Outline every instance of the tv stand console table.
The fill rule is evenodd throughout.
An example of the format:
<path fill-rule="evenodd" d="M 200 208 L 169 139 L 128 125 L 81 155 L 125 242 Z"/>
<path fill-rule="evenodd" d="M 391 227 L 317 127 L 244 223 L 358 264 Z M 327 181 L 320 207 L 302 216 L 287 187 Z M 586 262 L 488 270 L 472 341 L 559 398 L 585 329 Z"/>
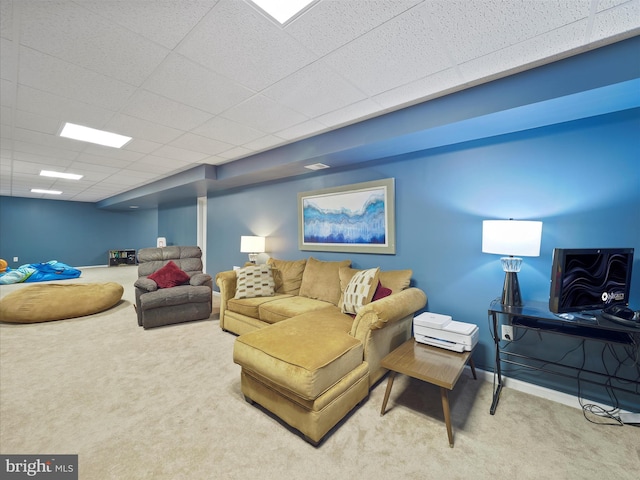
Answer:
<path fill-rule="evenodd" d="M 587 373 L 602 381 L 580 379 L 580 381 L 601 385 L 618 390 L 640 395 L 637 379 L 624 378 L 609 374 L 572 366 L 511 351 L 501 348 L 501 337 L 499 331 L 501 323 L 511 325 L 516 329 L 527 329 L 598 341 L 609 344 L 640 345 L 640 328 L 629 327 L 615 323 L 598 316 L 591 318 L 575 316 L 573 320 L 565 320 L 550 312 L 546 304 L 541 302 L 529 302 L 520 307 L 510 307 L 502 305 L 499 299 L 492 301 L 488 311 L 495 347 L 495 365 L 494 376 L 497 380 L 494 389 L 490 415 L 495 413 L 504 384 L 501 369 L 503 363 L 563 376 L 575 379 L 581 373 Z M 529 363 L 522 363 L 526 359 L 544 364 L 540 367 Z M 621 384 L 636 385 L 635 390 Z M 554 365 L 555 371 L 544 367 Z M 618 385 L 611 383 L 618 381 Z"/>

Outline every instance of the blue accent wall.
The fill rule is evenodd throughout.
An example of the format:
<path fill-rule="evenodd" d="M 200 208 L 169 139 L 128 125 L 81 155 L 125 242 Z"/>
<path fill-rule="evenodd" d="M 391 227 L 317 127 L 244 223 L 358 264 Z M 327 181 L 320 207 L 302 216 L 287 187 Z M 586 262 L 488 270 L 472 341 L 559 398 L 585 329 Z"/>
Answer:
<path fill-rule="evenodd" d="M 480 343 L 475 353 L 476 364 L 482 369 L 493 370 L 493 345 L 487 317 L 489 302 L 500 296 L 504 276 L 498 256 L 481 253 L 482 219 L 538 219 L 544 222 L 540 258 L 525 258 L 519 278 L 524 300 L 548 301 L 552 251 L 556 247 L 632 247 L 636 248 L 631 305 L 640 310 L 640 173 L 638 133 L 640 129 L 640 110 L 636 109 L 387 159 L 356 168 L 268 184 L 210 197 L 208 208 L 208 267 L 212 274 L 246 262 L 246 255 L 239 252 L 240 235 L 266 235 L 268 255 L 281 259 L 296 259 L 311 256 L 324 260 L 351 259 L 355 268 L 413 269 L 413 284 L 427 292 L 429 311 L 452 315 L 454 319 L 480 325 Z M 396 255 L 376 255 L 298 251 L 297 193 L 389 177 L 396 180 Z M 549 340 L 540 346 L 533 334 L 519 342 L 524 348 L 545 352 L 557 360 L 578 341 L 564 337 Z M 551 376 L 508 370 L 508 375 L 577 395 L 575 382 Z M 599 360 L 602 346 L 599 342 L 586 342 L 585 350 L 590 362 Z M 597 400 L 611 402 L 606 393 L 597 387 L 581 385 L 582 390 Z M 578 348 L 575 359 L 569 358 L 570 363 L 580 365 L 582 349 Z M 620 395 L 620 401 L 633 405 L 637 400 Z M 626 375 L 638 375 L 637 370 L 628 367 Z M 627 358 L 623 349 L 619 358 Z"/>
<path fill-rule="evenodd" d="M 638 39 L 633 39 L 471 89 L 342 129 L 219 167 L 217 180 L 286 163 L 293 160 L 336 161 L 340 167 L 281 180 L 210 193 L 207 208 L 207 269 L 212 275 L 247 261 L 247 255 L 240 252 L 240 235 L 267 236 L 267 252 L 258 258 L 263 263 L 269 256 L 292 260 L 311 256 L 323 260 L 351 259 L 355 268 L 413 269 L 413 285 L 427 292 L 429 311 L 452 315 L 457 320 L 479 325 L 480 341 L 474 355 L 478 367 L 493 371 L 493 345 L 486 313 L 490 302 L 500 295 L 504 276 L 498 256 L 481 253 L 482 219 L 533 219 L 544 221 L 540 258 L 525 258 L 519 279 L 524 300 L 548 301 L 552 249 L 556 247 L 633 247 L 636 251 L 630 305 L 640 310 L 640 109 L 632 88 L 640 75 L 640 62 L 636 54 Z M 0 257 L 9 260 L 18 255 L 20 264 L 54 259 L 74 266 L 107 264 L 107 249 L 155 247 L 157 236 L 166 236 L 169 244 L 196 244 L 197 198 L 190 201 L 140 211 L 109 211 L 92 204 L 47 200 L 0 197 Z M 297 193 L 391 177 L 396 180 L 396 255 L 378 255 L 298 251 Z M 603 343 L 543 334 L 544 342 L 534 332 L 515 343 L 517 348 L 554 360 L 564 357 L 570 364 L 601 369 L 602 357 L 611 371 L 618 366 L 617 357 L 626 363 L 617 373 L 638 380 L 637 347 L 605 347 Z M 626 105 L 614 113 L 593 107 L 599 115 L 515 132 L 507 125 L 521 115 L 541 115 L 563 107 L 563 94 L 573 93 L 576 85 L 588 84 L 587 89 L 620 85 L 623 81 L 626 88 L 612 96 Z M 611 404 L 617 403 L 602 388 L 564 378 L 512 368 L 507 375 Z M 418 124 L 462 117 L 471 119 L 460 132 L 454 121 L 443 130 L 415 128 L 416 134 L 392 139 L 388 129 L 411 130 Z M 429 149 L 400 155 L 391 145 L 423 136 L 434 137 Z M 638 396 L 620 395 L 620 406 L 637 411 Z M 458 141 L 451 144 L 436 137 L 444 132 Z M 471 113 L 480 108 L 496 115 L 477 117 Z M 364 158 L 376 160 L 347 167 L 347 163 Z M 303 150 L 317 152 L 316 156 L 295 157 Z M 580 97 L 589 105 L 590 91 Z M 548 97 L 556 100 L 528 105 Z"/>
<path fill-rule="evenodd" d="M 54 260 L 74 266 L 108 265 L 108 249 L 140 248 L 150 246 L 155 246 L 158 226 L 158 215 L 156 209 L 124 212 L 102 210 L 90 203 L 1 196 L 0 201 L 0 258 L 4 258 L 12 269 L 27 263 L 38 263 Z M 19 262 L 13 262 L 13 257 L 19 257 Z"/>
<path fill-rule="evenodd" d="M 158 208 L 158 237 L 165 237 L 167 241 L 167 246 L 176 245 L 188 246 L 197 245 L 197 198 L 191 201 L 172 205 L 163 205 Z"/>

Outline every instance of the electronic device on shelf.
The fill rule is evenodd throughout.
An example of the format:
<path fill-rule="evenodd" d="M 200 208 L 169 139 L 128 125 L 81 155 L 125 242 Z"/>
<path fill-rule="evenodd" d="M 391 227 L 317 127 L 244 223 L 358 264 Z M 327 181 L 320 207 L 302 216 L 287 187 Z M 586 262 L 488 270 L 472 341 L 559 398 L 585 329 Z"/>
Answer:
<path fill-rule="evenodd" d="M 601 248 L 577 249 L 555 248 L 553 254 L 549 307 L 550 311 L 558 314 L 602 310 L 603 312 L 614 307 L 628 307 L 631 284 L 634 248 Z M 608 313 L 608 315 L 618 318 L 614 313 Z"/>
<path fill-rule="evenodd" d="M 640 311 L 635 311 L 622 305 L 614 305 L 604 309 L 600 315 L 604 318 L 611 321 L 622 325 L 640 328 Z"/>

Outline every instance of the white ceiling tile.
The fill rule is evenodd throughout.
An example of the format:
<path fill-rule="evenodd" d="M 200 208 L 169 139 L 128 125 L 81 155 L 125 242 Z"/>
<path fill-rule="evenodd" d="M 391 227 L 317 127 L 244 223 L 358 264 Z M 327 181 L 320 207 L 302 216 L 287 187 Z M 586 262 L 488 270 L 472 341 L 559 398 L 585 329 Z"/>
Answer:
<path fill-rule="evenodd" d="M 50 155 L 46 155 L 16 150 L 13 153 L 13 161 L 21 161 L 33 163 L 38 163 L 52 167 L 56 167 L 64 169 L 68 167 L 74 160 L 74 158 L 63 158 Z"/>
<path fill-rule="evenodd" d="M 10 40 L 13 39 L 13 27 L 14 29 L 13 20 L 13 0 L 4 0 L 0 2 L 0 36 L 2 39 L 6 39 Z"/>
<path fill-rule="evenodd" d="M 169 53 L 167 49 L 82 7 L 82 2 L 61 1 L 55 2 L 29 1 L 22 4 L 23 11 L 20 38 L 21 44 L 41 52 L 85 68 L 134 85 L 140 85 L 145 79 Z"/>
<path fill-rule="evenodd" d="M 233 147 L 233 145 L 203 136 L 187 133 L 170 143 L 169 146 L 187 149 L 192 151 L 201 152 L 208 155 L 214 155 L 220 152 L 228 150 Z"/>
<path fill-rule="evenodd" d="M 414 103 L 419 100 L 424 99 L 450 89 L 454 89 L 464 83 L 464 80 L 457 68 L 450 68 L 422 78 L 410 83 L 396 87 L 373 97 L 376 102 L 385 109 L 396 109 L 403 105 Z"/>
<path fill-rule="evenodd" d="M 147 183 L 151 181 L 156 178 L 153 174 L 143 172 L 135 170 L 135 165 L 133 165 L 126 175 L 119 173 L 111 177 L 111 181 L 113 181 L 119 185 L 130 186 L 135 186 Z M 105 180 L 109 181 L 110 179 Z"/>
<path fill-rule="evenodd" d="M 88 163 L 84 161 L 77 161 L 69 165 L 68 171 L 71 172 L 83 175 L 83 181 L 98 182 L 104 180 L 122 169 L 116 166 L 98 165 L 92 163 Z"/>
<path fill-rule="evenodd" d="M 207 154 L 200 152 L 193 151 L 175 147 L 169 145 L 165 145 L 154 152 L 154 156 L 164 157 L 190 163 L 195 163 L 200 161 L 208 156 Z"/>
<path fill-rule="evenodd" d="M 266 133 L 274 133 L 292 126 L 308 119 L 305 116 L 286 107 L 262 95 L 257 95 L 242 103 L 230 109 L 222 114 L 223 117 L 238 123 L 244 124 Z"/>
<path fill-rule="evenodd" d="M 20 85 L 17 94 L 17 108 L 24 111 L 55 118 L 60 122 L 60 126 L 64 122 L 69 122 L 87 126 L 94 128 L 103 128 L 106 122 L 114 115 L 114 111 L 62 97 L 54 93 L 44 91 L 29 87 L 24 85 Z"/>
<path fill-rule="evenodd" d="M 66 181 L 56 180 L 49 185 L 48 189 L 58 190 L 62 191 L 64 196 L 72 196 L 78 194 L 86 189 L 86 183 L 84 184 L 77 182 Z"/>
<path fill-rule="evenodd" d="M 321 123 L 315 120 L 309 120 L 277 132 L 277 135 L 287 140 L 291 140 L 304 138 L 320 132 L 326 130 L 326 127 Z"/>
<path fill-rule="evenodd" d="M 12 108 L 5 105 L 0 105 L 0 124 L 2 124 L 2 126 L 8 126 L 13 125 L 13 110 Z"/>
<path fill-rule="evenodd" d="M 531 1 L 513 0 L 477 0 L 473 2 L 466 0 L 449 0 L 445 2 L 425 2 L 425 7 L 430 28 L 437 30 L 446 42 L 446 47 L 456 63 L 462 63 L 508 47 L 551 31 L 559 27 L 589 17 L 591 2 L 583 0 L 574 1 L 558 0 Z"/>
<path fill-rule="evenodd" d="M 639 0 L 598 0 L 596 8 L 596 12 L 600 12 L 625 3 L 631 3 L 631 1 L 633 1 L 637 2 Z"/>
<path fill-rule="evenodd" d="M 133 163 L 128 167 L 127 172 L 136 172 L 136 175 L 151 174 L 157 176 L 151 178 L 159 178 L 163 175 L 171 172 L 175 172 L 183 170 L 194 164 L 174 159 L 149 155 Z"/>
<path fill-rule="evenodd" d="M 532 62 L 556 55 L 562 52 L 578 47 L 584 39 L 587 28 L 587 20 L 585 19 L 555 30 L 543 36 L 538 36 L 526 41 L 518 43 L 500 50 L 466 62 L 458 66 L 466 82 L 470 82 L 514 69 Z"/>
<path fill-rule="evenodd" d="M 252 154 L 253 150 L 243 147 L 235 147 L 225 152 L 221 152 L 218 156 L 223 158 L 230 159 L 242 158 L 243 157 Z"/>
<path fill-rule="evenodd" d="M 281 145 L 285 143 L 284 139 L 274 135 L 267 135 L 262 137 L 246 143 L 244 145 L 246 148 L 257 152 L 269 149 Z"/>
<path fill-rule="evenodd" d="M 20 54 L 19 77 L 21 83 L 31 87 L 56 94 L 66 98 L 73 99 L 104 108 L 117 110 L 123 107 L 135 90 L 133 86 L 98 73 L 93 72 L 82 67 L 66 62 L 28 48 L 21 47 Z"/>
<path fill-rule="evenodd" d="M 355 87 L 336 72 L 326 66 L 322 60 L 301 69 L 270 87 L 264 90 L 262 94 L 284 105 L 309 117 L 318 116 L 364 99 L 366 95 Z"/>
<path fill-rule="evenodd" d="M 370 99 L 366 99 L 351 104 L 317 117 L 316 120 L 326 126 L 331 127 L 353 123 L 356 119 L 360 119 L 374 115 L 381 110 L 381 104 L 377 102 L 377 97 L 375 101 Z"/>
<path fill-rule="evenodd" d="M 615 35 L 620 32 L 629 31 L 640 28 L 640 1 L 636 0 L 621 4 L 616 7 L 601 11 L 596 15 L 590 38 L 591 41 L 597 41 L 610 36 Z"/>
<path fill-rule="evenodd" d="M 13 146 L 14 152 L 19 151 L 58 158 L 73 159 L 77 156 L 80 150 L 84 147 L 80 142 L 72 140 L 23 129 L 15 128 L 13 131 Z"/>
<path fill-rule="evenodd" d="M 180 103 L 144 90 L 139 90 L 130 100 L 128 106 L 123 109 L 123 113 L 139 118 L 186 131 L 190 130 L 200 125 L 211 118 L 212 115 L 203 111 Z"/>
<path fill-rule="evenodd" d="M 15 126 L 23 129 L 52 135 L 56 135 L 60 127 L 60 123 L 56 118 L 52 118 L 20 110 L 16 110 L 15 115 Z"/>
<path fill-rule="evenodd" d="M 143 154 L 147 154 L 151 153 L 161 147 L 163 145 L 160 143 L 154 142 L 140 138 L 134 138 L 122 148 L 124 150 L 142 153 Z"/>
<path fill-rule="evenodd" d="M 245 87 L 226 78 L 182 56 L 173 53 L 144 84 L 144 88 L 152 92 L 210 113 L 216 114 L 250 97 L 254 93 Z"/>
<path fill-rule="evenodd" d="M 147 121 L 129 115 L 117 114 L 106 124 L 105 128 L 110 131 L 133 137 L 134 141 L 140 139 L 163 144 L 172 141 L 185 132 L 156 123 Z"/>
<path fill-rule="evenodd" d="M 244 2 L 232 0 L 221 0 L 178 48 L 179 53 L 257 92 L 313 61 L 318 57 L 301 45 L 278 26 Z"/>
<path fill-rule="evenodd" d="M 448 68 L 451 64 L 436 33 L 427 25 L 423 6 L 418 6 L 374 29 L 326 57 L 326 61 L 334 70 L 342 72 L 342 75 L 370 95 L 374 95 L 421 78 L 435 72 Z"/>
<path fill-rule="evenodd" d="M 15 105 L 16 99 L 16 85 L 12 82 L 4 79 L 0 79 L 0 105 L 7 106 L 11 107 Z"/>
<path fill-rule="evenodd" d="M 234 145 L 241 145 L 264 136 L 264 132 L 246 125 L 242 123 L 238 123 L 219 116 L 213 118 L 204 124 L 194 129 L 193 133 Z"/>
<path fill-rule="evenodd" d="M 0 78 L 12 81 L 16 81 L 17 77 L 17 55 L 14 42 L 3 37 L 0 40 L 0 54 L 2 58 L 2 68 L 0 72 Z"/>
<path fill-rule="evenodd" d="M 108 169 L 117 168 L 125 168 L 133 162 L 131 160 L 121 159 L 104 155 L 88 154 L 90 153 L 83 152 L 77 157 L 76 162 L 81 162 L 87 165 L 95 165 L 96 167 L 103 166 Z"/>
<path fill-rule="evenodd" d="M 285 27 L 285 31 L 307 48 L 319 56 L 323 56 L 355 39 L 374 28 L 421 2 L 422 0 L 352 0 L 348 1 L 321 1 Z"/>
<path fill-rule="evenodd" d="M 175 48 L 182 40 L 197 24 L 208 11 L 216 4 L 218 0 L 176 1 L 168 1 L 154 2 L 150 6 L 148 2 L 125 0 L 110 0 L 106 2 L 102 0 L 82 0 L 83 7 L 93 11 L 134 32 L 170 49 Z"/>
<path fill-rule="evenodd" d="M 125 162 L 132 162 L 142 157 L 145 153 L 137 152 L 132 150 L 122 149 L 92 144 L 88 144 L 78 158 L 82 158 L 85 155 L 92 155 L 98 157 L 102 157 L 104 162 L 107 162 L 112 159 L 115 160 L 119 160 Z"/>
<path fill-rule="evenodd" d="M 47 164 L 45 163 L 29 162 L 17 160 L 14 160 L 13 165 L 13 172 L 17 174 L 27 174 L 34 175 L 38 176 L 41 170 L 47 168 Z M 51 182 L 51 179 L 47 179 L 46 182 Z"/>

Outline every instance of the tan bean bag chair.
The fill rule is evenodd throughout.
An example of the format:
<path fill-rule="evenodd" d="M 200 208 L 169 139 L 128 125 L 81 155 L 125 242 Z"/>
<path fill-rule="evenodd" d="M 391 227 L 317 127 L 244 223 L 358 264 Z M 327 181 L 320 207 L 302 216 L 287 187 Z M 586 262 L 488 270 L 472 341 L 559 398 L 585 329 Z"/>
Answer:
<path fill-rule="evenodd" d="M 33 323 L 59 320 L 88 315 L 103 311 L 112 307 L 120 301 L 124 291 L 123 285 L 113 282 L 107 283 L 69 284 L 41 284 L 31 285 L 10 293 L 0 300 L 0 321 L 12 323 Z"/>

